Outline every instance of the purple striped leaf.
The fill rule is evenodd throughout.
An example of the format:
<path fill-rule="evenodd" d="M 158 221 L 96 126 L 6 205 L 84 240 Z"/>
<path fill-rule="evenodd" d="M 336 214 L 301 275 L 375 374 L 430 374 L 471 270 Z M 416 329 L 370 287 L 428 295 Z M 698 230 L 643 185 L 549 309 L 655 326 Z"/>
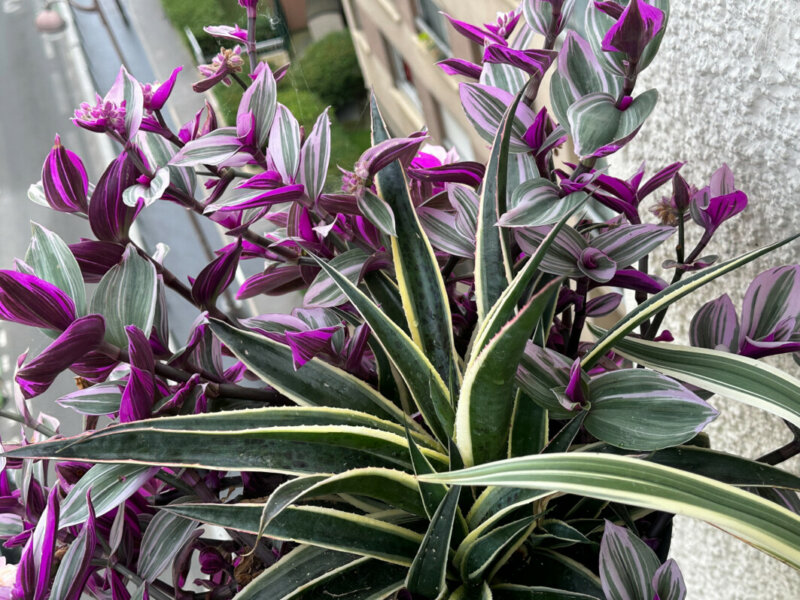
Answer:
<path fill-rule="evenodd" d="M 449 58 L 436 63 L 447 75 L 455 75 L 467 77 L 476 81 L 480 78 L 482 70 L 480 66 L 472 62 L 466 60 L 455 58 Z"/>
<path fill-rule="evenodd" d="M 583 96 L 567 109 L 566 116 L 575 146 L 575 151 L 582 159 L 603 157 L 617 151 L 631 140 L 637 133 L 654 108 L 658 97 L 657 91 L 653 89 L 645 92 L 636 98 L 618 106 L 615 97 L 607 93 L 597 92 Z"/>
<path fill-rule="evenodd" d="M 636 291 L 641 291 L 650 294 L 655 294 L 663 290 L 668 285 L 661 278 L 657 279 L 647 274 L 634 269 L 619 269 L 611 280 L 606 284 L 611 287 L 619 287 Z"/>
<path fill-rule="evenodd" d="M 331 341 L 335 334 L 342 330 L 342 325 L 299 331 L 295 331 L 287 330 L 284 335 L 284 341 L 291 348 L 294 368 L 296 371 L 310 360 L 320 354 L 328 353 L 329 354 L 333 353 Z"/>
<path fill-rule="evenodd" d="M 622 300 L 623 296 L 618 293 L 609 293 L 590 299 L 586 305 L 586 313 L 587 317 L 600 317 L 610 314 L 618 308 Z"/>
<path fill-rule="evenodd" d="M 611 15 L 617 15 L 617 10 L 609 11 L 610 3 L 601 3 L 602 8 L 590 4 L 586 11 L 585 30 L 593 51 L 599 59 L 604 69 L 619 76 L 625 75 L 627 55 L 621 52 L 607 52 L 603 50 L 603 42 L 611 28 L 618 24 L 619 19 Z M 637 62 L 637 72 L 640 72 L 648 66 L 657 53 L 668 22 L 670 7 L 669 0 L 650 0 L 649 5 L 659 10 L 663 15 L 659 30 L 654 37 L 646 46 L 641 54 L 641 58 Z"/>
<path fill-rule="evenodd" d="M 109 242 L 127 242 L 129 229 L 142 207 L 142 202 L 135 207 L 127 206 L 123 200 L 123 194 L 126 189 L 135 184 L 140 174 L 127 152 L 123 153 L 109 165 L 96 185 L 91 197 L 88 213 L 89 221 L 92 231 L 98 240 Z"/>
<path fill-rule="evenodd" d="M 454 184 L 447 184 L 446 188 L 449 200 L 456 213 L 455 227 L 462 236 L 474 242 L 476 236 L 479 204 L 479 198 L 476 192 L 466 186 Z"/>
<path fill-rule="evenodd" d="M 88 517 L 79 535 L 69 546 L 60 563 L 53 582 L 50 597 L 54 599 L 71 600 L 81 600 L 86 583 L 92 570 L 91 562 L 97 545 L 96 517 L 90 493 L 86 492 L 85 502 L 88 512 Z M 61 526 L 64 527 L 63 512 Z"/>
<path fill-rule="evenodd" d="M 642 369 L 623 369 L 606 373 L 592 379 L 589 387 L 591 407 L 584 422 L 587 431 L 602 441 L 627 450 L 650 451 L 679 445 L 693 438 L 718 416 L 718 411 L 682 385 L 676 381 L 653 371 Z"/>
<path fill-rule="evenodd" d="M 237 299 L 247 299 L 261 294 L 272 295 L 280 295 L 303 288 L 306 284 L 302 274 L 302 267 L 295 265 L 280 266 L 273 264 L 268 267 L 265 272 L 249 277 L 240 287 L 236 295 Z"/>
<path fill-rule="evenodd" d="M 234 246 L 230 246 L 219 256 L 209 264 L 199 273 L 192 286 L 192 296 L 197 303 L 206 308 L 214 306 L 217 298 L 228 288 L 235 276 L 242 250 L 241 237 Z"/>
<path fill-rule="evenodd" d="M 551 97 L 553 112 L 561 126 L 568 127 L 567 112 L 570 106 L 585 96 L 594 93 L 605 93 L 617 98 L 622 88 L 622 82 L 620 77 L 610 74 L 603 69 L 589 43 L 571 29 L 567 34 L 557 60 L 557 70 L 551 81 Z"/>
<path fill-rule="evenodd" d="M 240 187 L 233 190 L 223 198 L 205 208 L 205 213 L 218 212 L 236 212 L 250 209 L 266 207 L 287 202 L 291 202 L 302 198 L 305 187 L 301 184 L 291 184 L 270 189 L 244 188 Z"/>
<path fill-rule="evenodd" d="M 712 234 L 727 220 L 743 211 L 747 207 L 748 199 L 744 192 L 738 191 L 723 195 L 712 197 L 709 192 L 709 188 L 705 188 L 693 196 L 690 206 L 690 214 L 695 222 L 705 228 L 707 234 Z"/>
<path fill-rule="evenodd" d="M 575 4 L 575 0 L 525 0 L 522 4 L 522 11 L 528 24 L 538 33 L 543 36 L 557 36 L 569 20 L 574 9 Z M 554 23 L 554 13 L 557 15 Z"/>
<path fill-rule="evenodd" d="M 162 167 L 157 170 L 152 179 L 143 178 L 144 183 L 137 183 L 130 187 L 124 190 L 122 198 L 124 203 L 128 206 L 133 207 L 137 207 L 141 201 L 146 207 L 151 205 L 157 200 L 163 197 L 165 192 L 170 184 L 170 168 L 166 167 Z"/>
<path fill-rule="evenodd" d="M 32 234 L 30 244 L 24 260 L 33 270 L 36 275 L 42 279 L 51 283 L 67 293 L 72 299 L 75 305 L 77 315 L 82 316 L 86 314 L 86 297 L 84 284 L 79 266 L 69 248 L 57 234 L 36 223 L 31 222 Z"/>
<path fill-rule="evenodd" d="M 603 591 L 607 600 L 652 600 L 653 592 L 651 583 L 660 563 L 654 552 L 640 539 L 625 528 L 606 520 L 600 547 L 599 572 Z"/>
<path fill-rule="evenodd" d="M 558 52 L 551 50 L 539 50 L 535 49 L 527 50 L 519 50 L 500 44 L 491 44 L 485 48 L 483 59 L 485 63 L 492 63 L 507 64 L 522 70 L 530 76 L 539 79 L 543 79 L 544 75 L 558 54 Z"/>
<path fill-rule="evenodd" d="M 585 200 L 586 194 L 582 192 L 577 192 L 562 198 L 560 189 L 547 179 L 541 178 L 535 178 L 522 183 L 513 191 L 510 205 L 514 207 L 503 214 L 498 221 L 498 225 L 506 227 L 524 227 L 550 225 L 559 221 L 563 216 L 571 211 Z"/>
<path fill-rule="evenodd" d="M 797 331 L 800 314 L 800 265 L 789 265 L 766 270 L 758 275 L 748 287 L 743 302 L 741 331 L 742 345 L 748 344 L 747 355 L 755 357 L 782 352 L 794 351 L 788 346 L 780 348 Z"/>
<path fill-rule="evenodd" d="M 486 169 L 482 163 L 471 161 L 459 161 L 438 166 L 426 167 L 410 167 L 407 171 L 410 178 L 431 183 L 455 183 L 464 184 L 476 188 L 481 184 Z"/>
<path fill-rule="evenodd" d="M 22 600 L 46 600 L 50 587 L 50 574 L 55 558 L 56 542 L 60 509 L 58 499 L 58 486 L 53 486 L 49 494 L 46 507 L 42 513 L 23 551 L 22 557 L 18 566 L 15 593 L 12 597 Z"/>
<path fill-rule="evenodd" d="M 653 600 L 685 600 L 687 591 L 681 571 L 674 559 L 669 559 L 658 568 L 653 577 L 652 584 L 655 595 Z"/>
<path fill-rule="evenodd" d="M 95 350 L 102 343 L 105 329 L 103 318 L 99 315 L 90 315 L 76 320 L 35 358 L 29 361 L 16 372 L 15 379 L 26 399 L 32 398 L 41 394 L 47 390 L 59 374 L 88 352 Z"/>
<path fill-rule="evenodd" d="M 282 104 L 278 103 L 272 126 L 269 134 L 268 151 L 277 171 L 281 174 L 284 181 L 289 182 L 295 181 L 300 163 L 301 142 L 300 131 L 300 126 L 297 120 L 287 107 Z"/>
<path fill-rule="evenodd" d="M 622 268 L 636 263 L 639 259 L 647 255 L 675 233 L 675 227 L 644 224 L 638 225 L 629 225 L 613 228 L 591 240 L 591 246 L 603 251 Z"/>
<path fill-rule="evenodd" d="M 309 286 L 304 296 L 304 305 L 311 307 L 334 307 L 342 304 L 348 300 L 345 295 L 331 277 L 321 270 L 314 280 Z M 329 261 L 330 266 L 355 285 L 359 284 L 364 266 L 369 257 L 362 249 L 352 249 L 338 255 Z"/>
<path fill-rule="evenodd" d="M 119 507 L 157 474 L 159 467 L 151 467 L 127 464 L 96 464 L 89 469 L 73 487 L 61 503 L 61 527 L 70 527 L 84 523 L 90 518 L 89 508 L 85 500 L 87 494 L 91 491 L 93 508 L 98 518 Z"/>
<path fill-rule="evenodd" d="M 357 196 L 357 203 L 359 210 L 363 216 L 385 234 L 394 237 L 398 236 L 397 235 L 394 213 L 388 203 L 378 196 L 365 188 L 363 195 Z"/>
<path fill-rule="evenodd" d="M 126 71 L 125 67 L 121 67 L 118 77 L 122 82 L 122 99 L 125 103 L 124 122 L 124 126 L 127 139 L 134 139 L 142 123 L 144 108 L 144 98 L 141 84 Z"/>
<path fill-rule="evenodd" d="M 154 322 L 157 290 L 157 278 L 155 268 L 151 262 L 139 255 L 133 246 L 128 246 L 119 264 L 111 268 L 102 278 L 95 291 L 90 303 L 90 312 L 100 314 L 105 318 L 106 330 L 106 341 L 119 347 L 126 347 L 128 343 L 125 326 L 134 325 L 143 331 L 150 331 Z"/>
<path fill-rule="evenodd" d="M 123 387 L 126 382 L 118 381 L 106 381 L 81 390 L 76 391 L 61 397 L 56 402 L 61 406 L 69 408 L 81 414 L 101 416 L 113 414 L 119 411 Z"/>
<path fill-rule="evenodd" d="M 460 20 L 455 19 L 446 13 L 441 13 L 448 19 L 450 23 L 457 32 L 468 39 L 482 46 L 487 40 L 493 43 L 505 43 L 505 38 L 494 32 L 485 30 Z"/>
<path fill-rule="evenodd" d="M 528 342 L 523 357 L 518 366 L 515 380 L 520 389 L 538 405 L 550 411 L 551 418 L 558 419 L 571 418 L 575 414 L 562 407 L 552 389 L 566 387 L 569 381 L 572 362 L 566 357 L 553 350 L 540 347 L 532 342 Z"/>
<path fill-rule="evenodd" d="M 302 146 L 299 173 L 299 182 L 304 185 L 306 194 L 312 201 L 316 200 L 324 188 L 330 157 L 330 117 L 329 119 L 327 108 L 317 119 L 310 133 Z"/>
<path fill-rule="evenodd" d="M 604 283 L 609 281 L 615 275 L 618 265 L 614 260 L 602 251 L 596 248 L 590 247 L 584 249 L 578 259 L 577 266 L 584 275 L 597 282 Z"/>
<path fill-rule="evenodd" d="M 740 329 L 738 317 L 732 301 L 726 293 L 718 298 L 703 305 L 692 318 L 689 332 L 692 346 L 733 352 L 737 352 L 739 348 Z"/>
<path fill-rule="evenodd" d="M 473 125 L 480 136 L 489 143 L 493 142 L 502 121 L 506 108 L 512 104 L 514 97 L 511 93 L 496 87 L 474 83 L 460 83 L 459 88 L 461 102 L 467 117 Z M 535 113 L 525 104 L 519 103 L 513 122 L 509 148 L 511 152 L 525 152 L 530 150 L 523 138 L 526 130 L 532 125 L 535 119 Z"/>
<path fill-rule="evenodd" d="M 147 337 L 136 326 L 126 326 L 125 330 L 128 338 L 128 353 L 130 357 L 130 374 L 126 385 L 123 391 L 120 404 L 119 419 L 121 423 L 143 420 L 151 416 L 156 390 L 154 375 L 154 357 Z"/>
<path fill-rule="evenodd" d="M 418 210 L 418 214 L 421 224 L 431 243 L 435 249 L 450 254 L 470 259 L 474 257 L 475 249 L 474 232 L 472 237 L 465 237 L 459 230 L 456 216 L 441 210 L 426 208 Z"/>
<path fill-rule="evenodd" d="M 664 13 L 657 8 L 648 4 L 642 0 L 632 0 L 624 9 L 614 25 L 610 28 L 602 40 L 601 45 L 602 49 L 607 52 L 621 52 L 626 54 L 628 59 L 637 63 L 648 43 L 654 39 L 662 29 L 664 22 Z"/>
<path fill-rule="evenodd" d="M 582 235 L 572 228 L 565 224 L 558 232 L 549 250 L 543 258 L 540 267 L 543 272 L 571 277 L 580 277 L 584 274 L 578 267 L 577 262 L 583 250 L 588 246 Z M 529 255 L 533 254 L 549 232 L 552 226 L 522 228 L 515 230 L 516 238 L 523 252 Z"/>
<path fill-rule="evenodd" d="M 193 532 L 197 529 L 197 523 L 189 519 L 161 510 L 155 516 L 147 526 L 141 544 L 137 572 L 142 579 L 151 583 L 171 564 L 172 560 L 192 537 Z M 185 502 L 188 498 L 182 498 L 175 502 Z"/>
<path fill-rule="evenodd" d="M 254 124 L 254 136 L 257 147 L 262 148 L 267 144 L 275 116 L 277 107 L 277 94 L 275 78 L 267 62 L 259 62 L 252 75 L 253 81 L 243 95 L 238 108 L 237 119 L 248 112 L 253 116 Z"/>
<path fill-rule="evenodd" d="M 64 331 L 76 317 L 75 305 L 70 297 L 60 289 L 48 282 L 33 275 L 0 269 L 0 319 L 25 325 L 58 331 Z"/>
<path fill-rule="evenodd" d="M 237 136 L 236 129 L 231 127 L 226 127 L 213 130 L 201 137 L 191 140 L 182 147 L 169 162 L 170 166 L 183 167 L 199 166 L 205 164 L 218 165 L 230 159 L 242 149 L 242 144 Z"/>
<path fill-rule="evenodd" d="M 84 239 L 80 242 L 68 246 L 77 261 L 84 283 L 98 283 L 106 272 L 121 261 L 125 250 L 125 245 L 112 242 L 106 242 Z"/>
<path fill-rule="evenodd" d="M 82 161 L 76 154 L 68 150 L 61 145 L 60 137 L 56 135 L 53 147 L 46 158 L 42 170 L 42 190 L 46 204 L 55 210 L 66 212 L 81 212 L 86 213 L 88 209 L 87 195 L 88 189 L 88 178 Z"/>

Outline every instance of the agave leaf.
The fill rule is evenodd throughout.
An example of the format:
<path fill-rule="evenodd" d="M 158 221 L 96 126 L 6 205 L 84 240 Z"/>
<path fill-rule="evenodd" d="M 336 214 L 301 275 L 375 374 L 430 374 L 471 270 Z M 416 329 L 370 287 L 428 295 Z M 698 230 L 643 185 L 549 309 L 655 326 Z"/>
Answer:
<path fill-rule="evenodd" d="M 510 584 L 502 584 L 493 588 L 493 594 L 494 600 L 597 600 L 597 596 L 588 595 L 580 593 L 539 586 L 532 587 Z"/>
<path fill-rule="evenodd" d="M 352 468 L 376 466 L 411 471 L 404 428 L 363 413 L 339 409 L 270 407 L 263 409 L 242 410 L 141 421 L 109 427 L 101 432 L 24 446 L 5 453 L 28 458 L 53 458 L 104 463 L 125 462 L 132 464 L 191 467 L 223 470 L 275 472 L 297 475 L 304 474 L 336 473 Z M 436 465 L 447 466 L 447 457 L 427 447 L 420 449 Z"/>
<path fill-rule="evenodd" d="M 800 237 L 799 233 L 780 241 L 743 254 L 737 257 L 702 270 L 676 283 L 653 295 L 626 315 L 601 337 L 592 349 L 584 358 L 582 362 L 582 368 L 588 369 L 619 341 L 639 325 L 676 301 L 715 279 L 748 263 Z"/>
<path fill-rule="evenodd" d="M 535 517 L 529 516 L 493 529 L 482 535 L 474 537 L 470 536 L 459 546 L 454 559 L 455 564 L 459 567 L 463 580 L 474 583 L 480 580 L 484 575 L 508 550 L 513 548 L 529 534 Z"/>
<path fill-rule="evenodd" d="M 235 600 L 260 600 L 268 590 L 271 597 L 277 600 L 286 600 L 297 597 L 298 592 L 319 578 L 323 578 L 362 559 L 356 555 L 344 553 L 314 546 L 303 545 L 296 548 L 260 574 L 235 596 Z"/>
<path fill-rule="evenodd" d="M 456 472 L 424 476 L 419 479 L 461 485 L 493 485 L 547 489 L 683 515 L 706 521 L 796 568 L 800 568 L 800 516 L 752 494 L 708 478 L 633 458 L 580 452 L 548 454 L 505 460 Z"/>
<path fill-rule="evenodd" d="M 509 439 L 508 457 L 524 456 L 541 452 L 547 442 L 549 433 L 549 424 L 548 411 L 537 404 L 522 390 L 517 390 L 510 428 Z"/>
<path fill-rule="evenodd" d="M 403 587 L 404 578 L 407 571 L 405 567 L 391 564 L 371 558 L 360 558 L 334 571 L 329 572 L 304 586 L 285 598 L 289 600 L 317 600 L 321 598 L 345 598 L 349 600 L 384 600 Z"/>
<path fill-rule="evenodd" d="M 509 144 L 515 119 L 515 112 L 524 92 L 524 88 L 516 96 L 504 115 L 494 139 L 480 198 L 476 239 L 475 262 L 475 291 L 479 320 L 483 320 L 492 306 L 502 294 L 512 278 L 510 260 L 503 239 L 504 232 L 497 226 L 498 219 L 506 210 Z"/>
<path fill-rule="evenodd" d="M 405 528 L 370 517 L 323 507 L 305 506 L 288 508 L 270 522 L 264 533 L 271 538 L 308 544 L 338 551 L 357 554 L 404 566 L 410 565 L 422 539 L 422 535 Z M 198 504 L 167 505 L 164 510 L 200 522 L 254 534 L 258 531 L 262 509 L 262 505 L 245 503 L 233 504 Z"/>
<path fill-rule="evenodd" d="M 669 376 L 776 415 L 800 427 L 800 380 L 766 363 L 754 359 L 720 351 L 682 346 L 677 344 L 652 342 L 621 337 L 613 341 L 614 350 L 627 358 Z M 607 338 L 607 333 L 601 339 Z"/>
<path fill-rule="evenodd" d="M 406 580 L 406 588 L 413 594 L 417 594 L 426 598 L 440 598 L 447 590 L 445 581 L 447 569 L 450 544 L 461 488 L 457 486 L 452 486 L 431 519 L 429 527 L 409 570 Z"/>
<path fill-rule="evenodd" d="M 260 335 L 238 329 L 220 321 L 211 320 L 210 325 L 213 332 L 249 369 L 265 382 L 300 406 L 325 406 L 351 409 L 372 414 L 380 418 L 408 424 L 418 434 L 422 429 L 393 403 L 363 381 L 324 361 L 315 358 L 306 363 L 299 372 L 295 370 L 291 349 L 285 345 Z"/>
<path fill-rule="evenodd" d="M 369 299 L 366 295 L 328 264 L 318 260 L 318 264 L 332 277 L 355 307 L 361 314 L 405 381 L 418 407 L 438 439 L 444 443 L 452 435 L 454 415 L 447 388 L 439 374 L 417 345 Z"/>
<path fill-rule="evenodd" d="M 379 195 L 389 206 L 394 216 L 397 235 L 391 237 L 392 252 L 398 285 L 412 338 L 443 379 L 447 378 L 453 369 L 457 372 L 457 357 L 455 352 L 449 303 L 441 273 L 430 243 L 420 223 L 409 193 L 404 171 L 399 161 L 395 161 L 377 174 L 375 179 Z M 373 94 L 370 102 L 373 145 L 387 139 L 389 135 Z"/>
<path fill-rule="evenodd" d="M 574 207 L 566 214 L 553 227 L 511 282 L 491 308 L 485 318 L 480 324 L 473 346 L 473 354 L 477 355 L 511 318 L 526 289 L 537 272 L 548 251 L 569 219 L 574 215 L 583 203 Z"/>
<path fill-rule="evenodd" d="M 370 468 L 352 470 L 330 477 L 315 475 L 290 480 L 275 489 L 264 506 L 262 521 L 262 526 L 266 526 L 286 508 L 301 501 L 329 494 L 354 494 L 380 500 L 392 506 L 420 516 L 425 517 L 426 513 L 420 497 L 419 484 L 412 475 L 395 470 Z"/>
<path fill-rule="evenodd" d="M 557 290 L 561 283 L 560 278 L 550 282 L 532 298 L 524 308 L 492 338 L 491 342 L 469 362 L 459 398 L 456 419 L 456 439 L 463 459 L 466 465 L 483 463 L 503 456 L 507 453 L 508 432 L 513 410 L 514 399 L 513 388 L 517 367 L 526 345 L 552 294 Z"/>

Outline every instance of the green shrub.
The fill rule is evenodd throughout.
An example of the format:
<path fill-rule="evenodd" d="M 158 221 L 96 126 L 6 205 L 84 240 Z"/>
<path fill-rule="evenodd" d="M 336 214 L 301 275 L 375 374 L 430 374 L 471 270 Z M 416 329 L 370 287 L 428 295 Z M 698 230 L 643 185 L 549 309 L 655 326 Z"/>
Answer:
<path fill-rule="evenodd" d="M 166 15 L 175 27 L 183 34 L 184 26 L 189 28 L 195 36 L 202 51 L 207 56 L 212 56 L 218 52 L 220 45 L 230 46 L 232 43 L 219 40 L 204 32 L 203 27 L 210 25 L 233 25 L 238 23 L 240 27 L 247 28 L 246 17 L 236 0 L 162 0 Z M 271 37 L 268 20 L 265 16 L 261 15 L 257 22 L 258 39 Z"/>
<path fill-rule="evenodd" d="M 342 31 L 331 34 L 311 45 L 299 62 L 294 77 L 300 81 L 295 82 L 301 87 L 306 87 L 318 95 L 323 102 L 339 109 L 351 102 L 364 98 L 365 94 L 363 79 L 349 32 Z"/>

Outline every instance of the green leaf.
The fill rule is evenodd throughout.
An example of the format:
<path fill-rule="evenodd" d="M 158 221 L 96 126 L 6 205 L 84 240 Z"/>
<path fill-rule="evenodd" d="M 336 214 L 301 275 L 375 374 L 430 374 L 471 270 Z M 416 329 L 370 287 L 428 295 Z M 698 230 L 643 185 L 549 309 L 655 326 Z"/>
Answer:
<path fill-rule="evenodd" d="M 90 303 L 90 313 L 100 313 L 104 318 L 106 327 L 105 334 L 106 341 L 119 347 L 127 348 L 128 343 L 125 331 L 125 326 L 134 325 L 148 336 L 152 327 L 155 313 L 157 290 L 157 279 L 155 267 L 147 260 L 139 255 L 133 246 L 129 245 L 123 254 L 122 261 L 107 272 L 98 284 Z"/>
<path fill-rule="evenodd" d="M 197 180 L 194 168 L 177 167 L 169 164 L 176 151 L 176 147 L 156 133 L 140 131 L 137 137 L 137 141 L 150 166 L 155 169 L 167 166 L 169 171 L 168 181 L 170 185 L 190 196 L 194 196 Z"/>
<path fill-rule="evenodd" d="M 322 269 L 336 282 L 370 327 L 373 333 L 405 381 L 420 411 L 438 439 L 444 442 L 452 435 L 454 416 L 447 387 L 434 367 L 415 343 L 362 292 L 327 263 L 317 260 Z"/>
<path fill-rule="evenodd" d="M 406 588 L 413 594 L 432 599 L 442 597 L 447 590 L 446 583 L 446 576 L 451 536 L 457 511 L 461 488 L 457 486 L 452 486 L 433 516 L 417 553 L 409 569 L 406 581 Z"/>
<path fill-rule="evenodd" d="M 89 515 L 86 500 L 87 492 L 91 491 L 92 504 L 97 517 L 101 517 L 124 502 L 136 492 L 157 473 L 157 468 L 136 465 L 120 464 L 97 464 L 90 468 L 72 488 L 61 503 L 61 512 L 59 522 L 59 527 L 71 527 L 85 522 Z"/>
<path fill-rule="evenodd" d="M 501 461 L 456 472 L 424 476 L 421 480 L 463 485 L 496 485 L 552 490 L 688 516 L 706 521 L 796 568 L 800 568 L 800 516 L 752 494 L 710 479 L 634 458 L 579 452 L 540 455 Z"/>
<path fill-rule="evenodd" d="M 513 95 L 519 92 L 519 87 L 512 92 L 488 85 L 470 82 L 459 84 L 459 96 L 466 115 L 480 137 L 491 144 L 495 140 L 499 130 L 503 128 L 503 124 L 508 115 L 507 108 L 512 104 Z M 518 153 L 531 151 L 523 138 L 527 128 L 535 117 L 529 107 L 523 105 L 513 113 L 515 115 L 510 126 L 508 146 L 511 152 Z"/>
<path fill-rule="evenodd" d="M 561 280 L 557 279 L 550 282 L 532 298 L 526 306 L 492 338 L 490 343 L 470 361 L 466 371 L 458 403 L 456 418 L 456 440 L 465 465 L 478 464 L 505 456 L 507 451 L 508 435 L 514 404 L 513 388 L 517 367 L 528 341 L 552 294 L 560 287 Z"/>
<path fill-rule="evenodd" d="M 511 513 L 522 507 L 547 498 L 552 492 L 545 490 L 537 490 L 517 488 L 499 487 L 489 487 L 481 493 L 473 504 L 467 516 L 467 521 L 471 530 L 475 531 L 479 529 L 488 530 Z M 420 480 L 420 485 L 424 484 Z"/>
<path fill-rule="evenodd" d="M 262 409 L 241 410 L 141 421 L 109 427 L 100 432 L 20 447 L 6 453 L 27 457 L 85 460 L 93 462 L 127 462 L 135 464 L 190 467 L 225 470 L 275 472 L 297 475 L 341 472 L 348 469 L 374 466 L 412 471 L 403 427 L 366 414 L 342 409 L 269 407 Z M 421 450 L 435 465 L 447 466 L 447 457 L 424 446 Z"/>
<path fill-rule="evenodd" d="M 601 337 L 592 349 L 584 358 L 581 365 L 586 371 L 593 365 L 620 340 L 642 323 L 673 303 L 720 276 L 736 269 L 800 237 L 799 233 L 782 240 L 746 253 L 737 257 L 702 270 L 676 283 L 669 286 L 657 294 L 653 295 L 626 315 Z"/>
<path fill-rule="evenodd" d="M 439 267 L 430 242 L 423 230 L 410 195 L 405 173 L 400 161 L 396 160 L 378 173 L 375 178 L 379 196 L 388 204 L 395 218 L 397 235 L 391 237 L 391 246 L 397 281 L 411 337 L 444 381 L 452 372 L 459 373 L 453 337 L 449 302 Z M 389 137 L 375 98 L 373 94 L 370 105 L 373 145 Z"/>
<path fill-rule="evenodd" d="M 479 206 L 475 256 L 475 291 L 479 320 L 482 321 L 512 279 L 509 252 L 503 240 L 503 231 L 497 226 L 498 220 L 506 211 L 509 146 L 513 126 L 516 120 L 514 115 L 524 92 L 524 87 L 515 97 L 511 104 L 506 110 L 495 134 L 481 193 Z"/>
<path fill-rule="evenodd" d="M 80 269 L 76 260 L 66 243 L 55 233 L 31 221 L 31 240 L 24 260 L 33 270 L 37 277 L 51 283 L 63 291 L 74 301 L 78 318 L 86 314 L 86 297 L 84 284 Z"/>
<path fill-rule="evenodd" d="M 182 548 L 191 538 L 193 533 L 197 528 L 197 523 L 162 509 L 153 518 L 148 525 L 141 542 L 137 572 L 142 579 L 151 583 L 170 565 L 173 559 Z"/>
<path fill-rule="evenodd" d="M 264 534 L 275 539 L 298 542 L 379 559 L 388 562 L 405 566 L 410 565 L 422 539 L 422 535 L 405 528 L 370 517 L 323 507 L 305 506 L 288 508 L 270 522 Z M 169 505 L 163 509 L 200 522 L 254 534 L 258 531 L 262 508 L 261 504 L 197 504 Z"/>
<path fill-rule="evenodd" d="M 636 97 L 626 109 L 620 110 L 616 105 L 616 98 L 610 94 L 599 92 L 585 95 L 567 109 L 567 117 L 575 146 L 575 152 L 582 158 L 588 158 L 605 146 L 620 146 L 633 137 L 653 110 L 658 98 L 657 90 L 651 89 Z"/>
<path fill-rule="evenodd" d="M 483 581 L 476 586 L 472 586 L 464 585 L 460 587 L 452 594 L 448 598 L 448 600 L 493 600 L 493 594 L 487 582 Z"/>
<path fill-rule="evenodd" d="M 765 362 L 725 352 L 666 343 L 651 342 L 629 338 L 614 340 L 614 350 L 629 359 L 669 376 L 776 415 L 800 427 L 800 380 Z"/>
<path fill-rule="evenodd" d="M 474 583 L 480 581 L 487 571 L 500 561 L 501 557 L 520 543 L 530 532 L 535 516 L 528 516 L 491 530 L 484 534 L 476 537 L 469 536 L 458 549 L 454 561 L 458 565 L 463 580 Z"/>
<path fill-rule="evenodd" d="M 311 359 L 299 371 L 295 370 L 291 349 L 285 345 L 260 335 L 238 329 L 220 321 L 210 320 L 210 326 L 215 335 L 257 376 L 276 390 L 300 406 L 324 406 L 356 410 L 400 423 L 408 423 L 418 435 L 423 431 L 393 403 L 360 379 L 319 359 Z"/>
<path fill-rule="evenodd" d="M 395 217 L 391 208 L 383 199 L 366 189 L 363 196 L 357 196 L 357 205 L 363 216 L 379 229 L 383 233 L 390 236 L 397 236 Z"/>
<path fill-rule="evenodd" d="M 693 438 L 718 416 L 718 411 L 674 380 L 649 370 L 641 369 L 623 369 L 606 373 L 592 379 L 590 385 L 591 406 L 584 422 L 587 431 L 598 439 L 619 447 L 634 450 L 656 450 L 681 444 Z"/>

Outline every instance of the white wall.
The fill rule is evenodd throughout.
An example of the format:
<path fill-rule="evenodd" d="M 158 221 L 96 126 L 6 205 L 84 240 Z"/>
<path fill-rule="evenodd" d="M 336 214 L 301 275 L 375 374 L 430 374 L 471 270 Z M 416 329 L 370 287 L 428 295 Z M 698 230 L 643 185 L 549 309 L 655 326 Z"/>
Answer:
<path fill-rule="evenodd" d="M 633 143 L 612 161 L 613 174 L 629 176 L 646 157 L 650 172 L 676 160 L 688 161 L 682 173 L 690 182 L 702 187 L 721 162 L 728 162 L 736 177 L 737 186 L 749 195 L 750 204 L 745 213 L 722 227 L 708 253 L 727 257 L 800 231 L 800 1 L 767 2 L 752 0 L 673 0 L 671 21 L 658 58 L 640 78 L 637 93 L 656 86 L 661 96 L 655 112 Z M 677 519 L 673 554 L 686 574 L 690 600 L 766 600 L 800 598 L 800 574 L 726 534 L 695 521 Z M 785 427 L 777 420 L 727 401 L 713 400 L 723 414 L 709 429 L 713 447 L 754 458 L 789 440 Z M 800 262 L 800 243 L 796 242 L 761 260 L 744 272 L 727 276 L 679 305 L 667 319 L 677 337 L 685 341 L 688 319 L 702 302 L 729 291 L 737 305 L 743 290 L 755 274 L 773 265 Z M 781 366 L 800 374 L 791 361 L 781 361 Z M 798 462 L 793 460 L 788 467 L 798 473 Z"/>

